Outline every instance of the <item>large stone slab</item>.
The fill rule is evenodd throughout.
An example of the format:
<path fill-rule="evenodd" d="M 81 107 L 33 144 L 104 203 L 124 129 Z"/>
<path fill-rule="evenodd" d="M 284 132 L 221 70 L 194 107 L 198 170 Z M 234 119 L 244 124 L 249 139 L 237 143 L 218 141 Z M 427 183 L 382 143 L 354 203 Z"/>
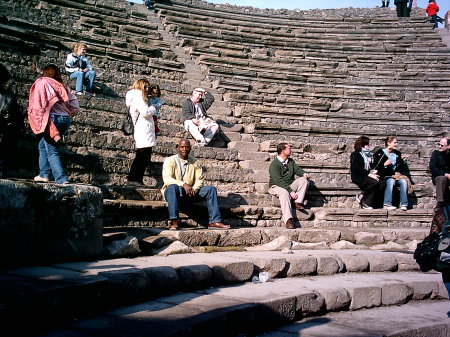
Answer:
<path fill-rule="evenodd" d="M 102 194 L 99 188 L 92 186 L 71 184 L 67 185 L 49 184 L 38 184 L 27 181 L 0 180 L 0 253 L 2 257 L 1 267 L 19 266 L 76 260 L 93 259 L 102 255 Z"/>
<path fill-rule="evenodd" d="M 338 337 L 338 336 L 371 337 L 383 336 L 390 337 L 410 337 L 429 336 L 438 337 L 448 336 L 450 329 L 450 318 L 447 316 L 449 305 L 448 301 L 437 301 L 435 302 L 412 302 L 405 305 L 375 308 L 368 310 L 347 312 L 331 313 L 327 314 L 326 317 L 315 318 L 311 318 L 294 323 L 260 335 L 259 337 L 295 337 L 299 336 L 306 337 L 317 337 L 321 336 Z"/>

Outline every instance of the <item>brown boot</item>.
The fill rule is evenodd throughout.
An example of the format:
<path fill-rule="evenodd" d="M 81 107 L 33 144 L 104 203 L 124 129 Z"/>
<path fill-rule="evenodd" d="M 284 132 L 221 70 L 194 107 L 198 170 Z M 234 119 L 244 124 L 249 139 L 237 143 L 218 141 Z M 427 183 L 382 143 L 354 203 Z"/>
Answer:
<path fill-rule="evenodd" d="M 289 229 L 294 229 L 295 227 L 294 222 L 293 224 L 293 219 L 291 218 L 292 219 L 288 219 L 286 222 L 286 228 Z"/>
<path fill-rule="evenodd" d="M 169 230 L 178 230 L 180 224 L 180 220 L 175 219 L 171 219 L 173 220 L 170 220 Z"/>

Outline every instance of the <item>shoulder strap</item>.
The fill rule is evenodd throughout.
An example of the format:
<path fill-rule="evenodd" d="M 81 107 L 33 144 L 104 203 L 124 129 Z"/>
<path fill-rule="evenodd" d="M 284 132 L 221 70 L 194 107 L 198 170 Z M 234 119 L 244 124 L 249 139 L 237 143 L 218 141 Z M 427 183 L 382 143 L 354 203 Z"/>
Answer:
<path fill-rule="evenodd" d="M 378 162 L 373 169 L 376 170 L 379 165 L 381 161 L 386 155 L 384 151 L 383 150 L 383 155 L 379 158 Z"/>

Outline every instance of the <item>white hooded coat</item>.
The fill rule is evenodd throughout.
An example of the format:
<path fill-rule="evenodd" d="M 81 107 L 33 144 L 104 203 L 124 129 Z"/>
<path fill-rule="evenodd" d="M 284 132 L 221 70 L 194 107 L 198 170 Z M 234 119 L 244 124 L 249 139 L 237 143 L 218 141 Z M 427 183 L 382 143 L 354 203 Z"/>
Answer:
<path fill-rule="evenodd" d="M 141 90 L 136 89 L 129 90 L 126 95 L 126 105 L 129 109 L 134 125 L 135 123 L 134 130 L 135 148 L 143 148 L 152 147 L 156 145 L 155 127 L 153 119 L 153 112 L 155 111 L 155 107 L 148 105 L 143 99 Z"/>

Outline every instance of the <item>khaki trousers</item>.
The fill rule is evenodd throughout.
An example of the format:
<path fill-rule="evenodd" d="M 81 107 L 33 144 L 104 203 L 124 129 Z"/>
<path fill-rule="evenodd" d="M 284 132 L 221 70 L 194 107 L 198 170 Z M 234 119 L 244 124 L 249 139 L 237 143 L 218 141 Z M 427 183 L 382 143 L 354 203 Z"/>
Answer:
<path fill-rule="evenodd" d="M 296 215 L 292 208 L 291 201 L 292 200 L 289 192 L 285 189 L 275 185 L 274 185 L 269 188 L 268 192 L 272 195 L 275 195 L 279 197 L 282 213 L 282 220 L 285 224 L 289 219 L 297 217 Z M 307 189 L 309 185 L 309 181 L 304 177 L 300 177 L 295 180 L 290 186 L 293 191 L 299 196 L 294 202 L 297 203 L 303 203 Z"/>

